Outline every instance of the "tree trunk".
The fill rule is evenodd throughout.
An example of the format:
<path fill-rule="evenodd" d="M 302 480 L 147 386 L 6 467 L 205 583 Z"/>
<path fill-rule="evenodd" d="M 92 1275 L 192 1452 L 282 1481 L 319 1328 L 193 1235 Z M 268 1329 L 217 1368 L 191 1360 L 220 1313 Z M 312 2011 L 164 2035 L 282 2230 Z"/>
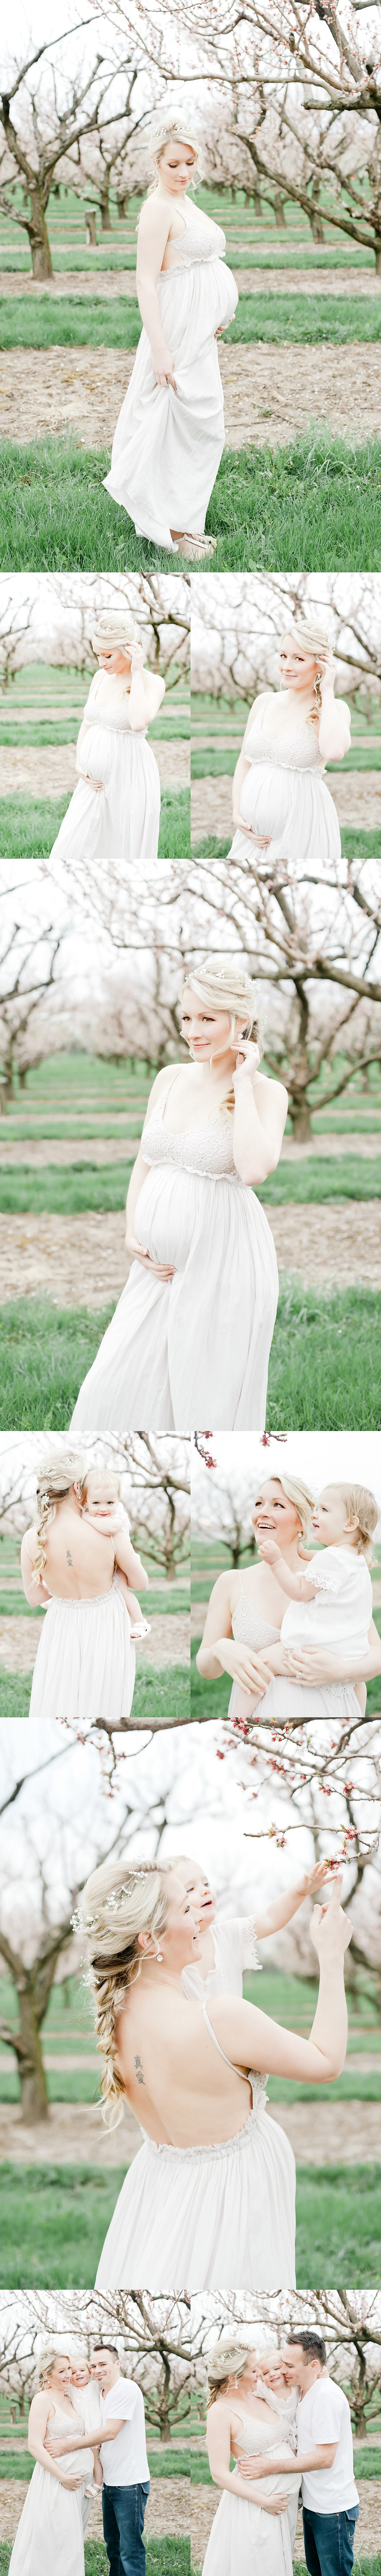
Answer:
<path fill-rule="evenodd" d="M 100 200 L 101 222 L 103 232 L 112 232 L 112 227 L 110 218 L 109 203 L 109 191 L 108 186 L 103 191 Z"/>
<path fill-rule="evenodd" d="M 376 244 L 375 259 L 375 268 L 377 276 L 381 276 L 381 241 L 380 244 Z"/>
<path fill-rule="evenodd" d="M 37 2023 L 34 1993 L 28 1983 L 19 1994 L 20 2028 L 15 2037 L 15 2043 L 21 2087 L 22 2121 L 29 2126 L 36 2126 L 48 2120 L 49 2108 L 39 2028 Z"/>
<path fill-rule="evenodd" d="M 31 206 L 31 215 L 26 224 L 30 245 L 32 261 L 33 275 L 38 281 L 49 281 L 53 276 L 49 239 L 42 200 L 37 181 L 30 192 Z"/>
<path fill-rule="evenodd" d="M 276 225 L 278 229 L 286 229 L 283 201 L 280 189 L 276 188 L 274 196 L 274 208 Z"/>
<path fill-rule="evenodd" d="M 290 1108 L 290 1113 L 292 1120 L 292 1127 L 293 1141 L 303 1143 L 310 1140 L 312 1135 L 310 1108 L 307 1101 L 302 1101 L 294 1106 L 291 1099 Z"/>
<path fill-rule="evenodd" d="M 93 210 L 86 210 L 86 246 L 96 246 L 96 239 L 97 241 L 96 230 L 95 215 Z"/>
<path fill-rule="evenodd" d="M 128 213 L 129 197 L 129 192 L 127 190 L 118 195 L 118 215 L 120 220 L 125 221 Z"/>

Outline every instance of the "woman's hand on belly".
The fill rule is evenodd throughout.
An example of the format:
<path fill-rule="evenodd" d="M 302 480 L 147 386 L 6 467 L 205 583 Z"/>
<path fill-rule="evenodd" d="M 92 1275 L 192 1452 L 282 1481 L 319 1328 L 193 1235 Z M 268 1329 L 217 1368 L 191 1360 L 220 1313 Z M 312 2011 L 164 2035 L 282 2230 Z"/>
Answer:
<path fill-rule="evenodd" d="M 77 775 L 97 793 L 102 792 L 104 783 L 102 779 L 96 780 L 90 774 L 80 770 Z"/>
<path fill-rule="evenodd" d="M 144 1250 L 135 1237 L 130 1235 L 126 1230 L 126 1247 L 130 1257 L 139 1261 L 145 1269 L 151 1272 L 163 1281 L 170 1280 L 176 1275 L 173 1266 L 155 1261 L 151 1256 L 148 1250 Z"/>
<path fill-rule="evenodd" d="M 270 846 L 271 836 L 257 833 L 253 828 L 244 818 L 240 811 L 237 816 L 233 816 L 233 823 L 236 829 L 246 834 L 255 845 L 260 848 L 266 848 Z"/>
<path fill-rule="evenodd" d="M 318 1687 L 328 1682 L 329 1678 L 328 1666 L 331 1660 L 329 1648 L 313 1650 L 301 1647 L 298 1649 L 284 1646 L 282 1650 L 282 1660 L 281 1667 L 282 1673 L 292 1679 L 301 1678 L 303 1682 L 309 1685 Z"/>

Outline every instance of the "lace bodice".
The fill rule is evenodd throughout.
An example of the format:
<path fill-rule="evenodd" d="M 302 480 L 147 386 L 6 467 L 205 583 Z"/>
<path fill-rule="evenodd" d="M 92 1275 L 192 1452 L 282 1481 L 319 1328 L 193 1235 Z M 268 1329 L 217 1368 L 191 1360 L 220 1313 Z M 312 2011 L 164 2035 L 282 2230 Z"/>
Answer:
<path fill-rule="evenodd" d="M 251 2414 L 243 2417 L 242 2421 L 242 2456 L 251 2453 L 262 2456 L 266 2451 L 270 2459 L 288 2448 L 288 2426 L 286 2434 L 282 2440 L 282 2425 L 277 2415 L 276 2424 L 271 2413 L 268 2424 L 264 2419 L 254 2418 Z M 234 2436 L 235 2443 L 241 2440 L 241 2436 Z"/>
<path fill-rule="evenodd" d="M 246 1595 L 241 1580 L 241 1590 L 238 1602 L 232 1614 L 232 1630 L 234 1639 L 248 1643 L 255 1650 L 279 1641 L 281 1631 L 276 1627 L 261 1619 Z"/>
<path fill-rule="evenodd" d="M 170 1165 L 202 1176 L 229 1179 L 239 1188 L 245 1187 L 235 1168 L 233 1153 L 233 1123 L 228 1113 L 223 1111 L 203 1123 L 174 1135 L 163 1122 L 163 1113 L 170 1089 L 176 1078 L 171 1069 L 167 1083 L 144 1125 L 141 1142 L 144 1160 L 150 1164 Z"/>
<path fill-rule="evenodd" d="M 86 2430 L 84 2418 L 79 2407 L 75 2406 L 71 2418 L 56 2406 L 53 2415 L 49 2417 L 49 2429 L 54 2438 L 60 2438 L 75 2431 L 79 2431 L 84 2434 Z M 94 2462 L 92 2449 L 88 2448 L 78 2452 L 74 2451 L 55 2455 L 60 2469 L 73 2474 L 79 2469 L 83 2479 L 92 2479 Z"/>
<path fill-rule="evenodd" d="M 220 226 L 210 220 L 203 222 L 198 218 L 190 217 L 184 205 L 182 210 L 186 220 L 186 233 L 178 238 L 175 245 L 177 257 L 167 270 L 160 272 L 162 278 L 174 274 L 177 269 L 205 263 L 211 260 L 221 259 L 225 256 L 226 242 L 224 233 Z"/>
<path fill-rule="evenodd" d="M 253 766 L 257 763 L 293 770 L 323 770 L 324 764 L 320 751 L 317 733 L 312 725 L 304 721 L 285 737 L 271 740 L 263 728 L 267 705 L 271 702 L 266 700 L 265 704 L 254 721 L 251 732 L 246 738 L 244 748 L 245 756 Z"/>
<path fill-rule="evenodd" d="M 83 720 L 88 725 L 94 725 L 103 727 L 108 731 L 122 734 L 126 732 L 133 733 L 129 715 L 128 704 L 122 700 L 116 700 L 114 708 L 99 703 L 99 690 L 89 697 L 84 709 Z M 139 738 L 145 736 L 146 728 L 139 728 Z"/>

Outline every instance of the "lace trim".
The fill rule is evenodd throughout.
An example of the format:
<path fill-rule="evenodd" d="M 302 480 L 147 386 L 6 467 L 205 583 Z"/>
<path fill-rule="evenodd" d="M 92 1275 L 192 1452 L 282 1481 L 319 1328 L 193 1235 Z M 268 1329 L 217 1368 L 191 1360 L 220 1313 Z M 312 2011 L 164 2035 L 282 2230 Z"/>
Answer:
<path fill-rule="evenodd" d="M 265 2107 L 267 2096 L 265 2090 L 267 2076 L 250 2075 L 255 2097 L 252 2108 L 242 2130 L 231 2139 L 214 2144 L 197 2147 L 178 2148 L 167 2142 L 161 2144 L 154 2141 L 144 2132 L 145 2144 L 154 2158 L 164 2158 L 183 2170 L 186 2162 L 199 2164 L 203 2161 L 234 2156 L 240 2152 L 243 2146 L 250 2146 L 253 2129 L 257 2127 L 261 2112 Z"/>

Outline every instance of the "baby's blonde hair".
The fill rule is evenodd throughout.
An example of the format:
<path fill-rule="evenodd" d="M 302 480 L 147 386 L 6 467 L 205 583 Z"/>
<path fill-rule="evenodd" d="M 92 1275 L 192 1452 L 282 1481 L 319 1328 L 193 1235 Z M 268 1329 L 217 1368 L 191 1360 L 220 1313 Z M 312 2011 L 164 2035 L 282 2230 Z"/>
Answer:
<path fill-rule="evenodd" d="M 130 1868 L 121 1862 L 118 1866 L 108 1861 L 91 1875 L 83 1891 L 80 1904 L 73 1919 L 75 1928 L 86 1932 L 89 1958 L 88 1981 L 94 1994 L 96 2008 L 97 2046 L 105 2062 L 101 2083 L 103 2098 L 103 2116 L 111 2127 L 122 2118 L 125 2088 L 118 2064 L 117 2022 L 119 2014 L 131 1988 L 141 1974 L 144 1955 L 139 1944 L 139 1931 L 149 1931 L 153 1937 L 162 1935 L 167 1921 L 169 1900 L 168 1877 L 171 1864 L 142 1863 Z"/>
<path fill-rule="evenodd" d="M 86 1507 L 90 1487 L 95 1485 L 99 1487 L 111 1488 L 114 1485 L 116 1492 L 116 1498 L 120 1500 L 121 1489 L 120 1480 L 112 1470 L 109 1475 L 107 1469 L 98 1471 L 94 1468 L 87 1471 L 82 1481 L 82 1494 L 85 1507 Z"/>
<path fill-rule="evenodd" d="M 331 1490 L 342 1494 L 349 1522 L 358 1520 L 359 1525 L 356 1543 L 356 1552 L 364 1557 L 369 1566 L 373 1563 L 372 1538 L 380 1516 L 379 1507 L 371 1490 L 357 1483 L 343 1484 L 332 1484 Z"/>

